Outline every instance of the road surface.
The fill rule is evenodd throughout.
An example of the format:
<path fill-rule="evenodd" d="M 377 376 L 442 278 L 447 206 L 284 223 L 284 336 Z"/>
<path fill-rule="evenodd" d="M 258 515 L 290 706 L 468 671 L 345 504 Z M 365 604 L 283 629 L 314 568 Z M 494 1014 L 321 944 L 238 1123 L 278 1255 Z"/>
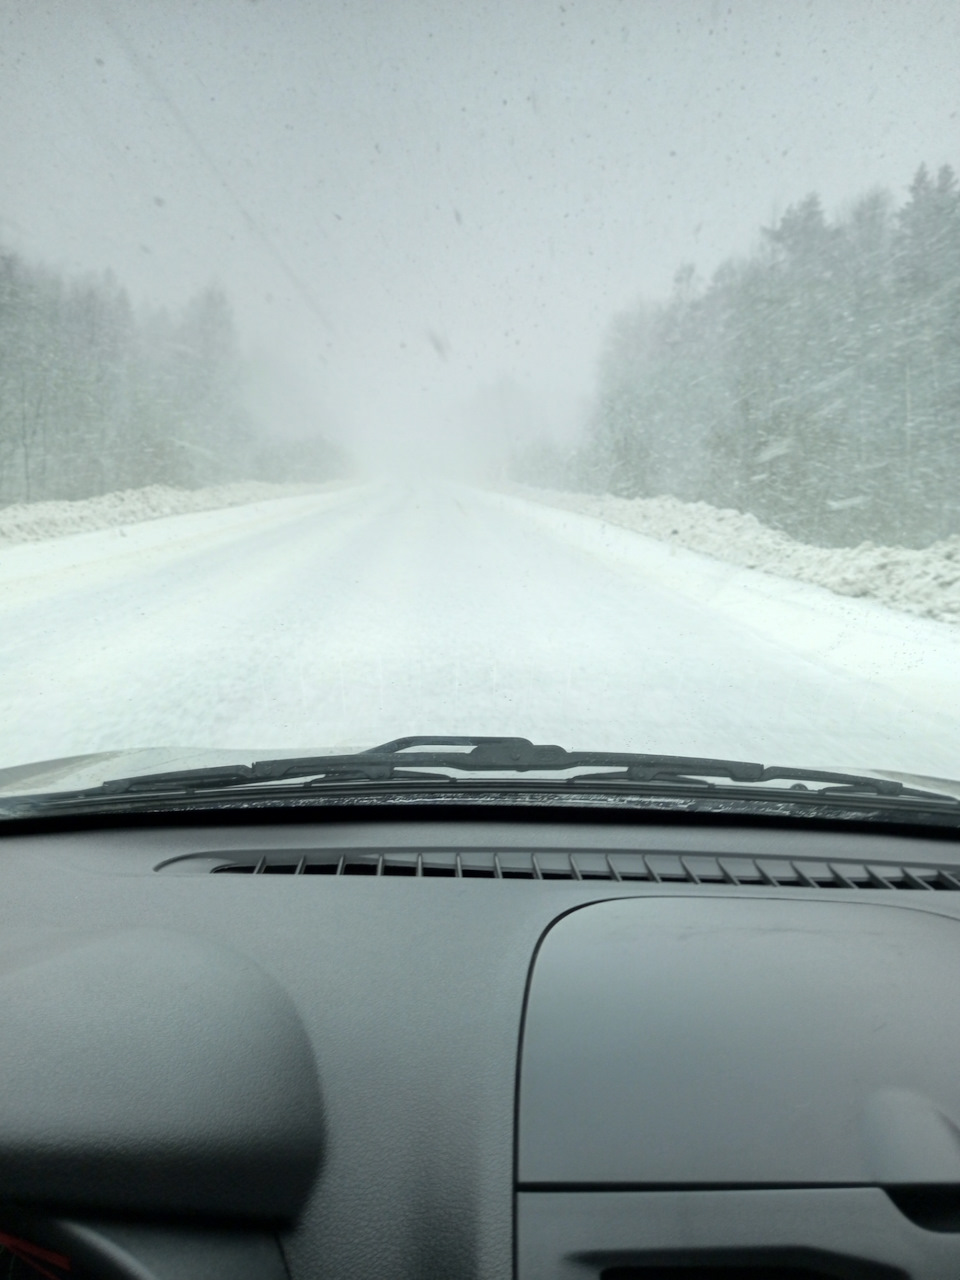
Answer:
<path fill-rule="evenodd" d="M 0 554 L 0 766 L 85 752 L 148 746 L 235 748 L 241 753 L 359 747 L 410 733 L 515 734 L 574 747 L 725 756 L 798 765 L 884 768 L 960 777 L 960 630 L 666 547 L 634 533 L 514 498 L 458 488 L 382 484 L 201 513 L 4 549 Z"/>

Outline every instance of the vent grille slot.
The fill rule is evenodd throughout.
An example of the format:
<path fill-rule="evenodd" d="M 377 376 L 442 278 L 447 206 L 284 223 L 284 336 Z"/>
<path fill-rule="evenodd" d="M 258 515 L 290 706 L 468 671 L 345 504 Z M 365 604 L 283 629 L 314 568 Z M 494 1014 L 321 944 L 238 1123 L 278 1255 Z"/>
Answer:
<path fill-rule="evenodd" d="M 841 860 L 794 859 L 585 850 L 564 852 L 521 850 L 500 851 L 460 850 L 419 852 L 404 850 L 353 850 L 341 854 L 327 850 L 258 852 L 240 856 L 235 853 L 193 855 L 163 864 L 161 869 L 210 871 L 217 874 L 352 876 L 544 881 L 750 886 L 854 891 L 861 890 L 960 891 L 960 868 L 930 865 L 873 864 Z"/>

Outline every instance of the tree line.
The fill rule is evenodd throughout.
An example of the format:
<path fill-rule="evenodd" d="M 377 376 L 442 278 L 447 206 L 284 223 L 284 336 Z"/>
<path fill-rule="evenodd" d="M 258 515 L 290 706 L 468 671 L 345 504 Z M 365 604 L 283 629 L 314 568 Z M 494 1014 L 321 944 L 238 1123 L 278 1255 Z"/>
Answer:
<path fill-rule="evenodd" d="M 918 546 L 960 531 L 960 192 L 953 169 L 944 165 L 934 177 L 921 165 L 900 208 L 883 190 L 867 194 L 840 217 L 828 219 L 816 194 L 787 209 L 774 226 L 764 228 L 751 254 L 723 265 L 705 285 L 689 265 L 677 271 L 672 296 L 661 305 L 642 306 L 616 318 L 603 349 L 593 410 L 580 448 L 562 458 L 542 447 L 520 464 L 526 479 L 627 496 L 671 495 L 746 511 L 801 540 L 841 546 L 864 539 Z"/>
<path fill-rule="evenodd" d="M 239 478 L 318 479 L 336 471 L 340 462 L 333 447 L 313 440 L 305 450 L 273 450 L 241 403 L 241 362 L 230 304 L 223 290 L 213 285 L 192 298 L 177 316 L 162 310 L 138 315 L 121 285 L 110 273 L 73 280 L 0 249 L 0 503 L 79 498 L 156 483 L 190 488 Z"/>

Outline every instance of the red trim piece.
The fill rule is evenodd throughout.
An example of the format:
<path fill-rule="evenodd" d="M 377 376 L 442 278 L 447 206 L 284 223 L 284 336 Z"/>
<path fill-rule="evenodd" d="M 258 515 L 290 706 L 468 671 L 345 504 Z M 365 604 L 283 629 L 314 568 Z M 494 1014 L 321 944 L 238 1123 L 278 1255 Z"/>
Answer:
<path fill-rule="evenodd" d="M 70 1259 L 64 1255 L 53 1252 L 33 1243 L 5 1233 L 0 1233 L 0 1248 L 5 1248 L 12 1254 L 50 1280 L 58 1280 L 57 1276 L 40 1265 L 38 1260 L 48 1263 L 62 1271 L 68 1272 L 72 1270 Z"/>

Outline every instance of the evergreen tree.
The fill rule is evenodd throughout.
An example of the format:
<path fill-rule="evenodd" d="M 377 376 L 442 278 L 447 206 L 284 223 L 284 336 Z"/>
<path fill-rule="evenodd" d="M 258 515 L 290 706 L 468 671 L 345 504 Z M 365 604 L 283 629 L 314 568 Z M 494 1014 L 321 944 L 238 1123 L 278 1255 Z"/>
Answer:
<path fill-rule="evenodd" d="M 240 399 L 240 359 L 229 301 L 222 290 L 212 286 L 190 301 L 179 318 L 160 312 L 138 317 L 121 285 L 109 274 L 72 280 L 24 262 L 15 254 L 0 252 L 0 503 L 81 497 L 153 483 L 193 486 L 262 473 L 267 449 L 258 441 Z M 305 442 L 300 457 L 308 456 L 311 479 L 325 468 L 340 469 L 339 455 L 322 441 Z M 289 452 L 283 465 L 270 467 L 275 478 L 298 478 Z"/>
<path fill-rule="evenodd" d="M 835 545 L 869 539 L 920 544 L 960 530 L 960 193 L 955 174 L 945 165 L 934 178 L 921 165 L 898 212 L 882 190 L 867 194 L 842 218 L 830 221 L 815 194 L 790 207 L 745 259 L 724 264 L 704 289 L 689 266 L 678 271 L 669 302 L 617 317 L 600 361 L 598 389 L 585 447 L 580 452 L 580 484 L 631 496 L 664 493 L 740 508 L 805 540 Z"/>

